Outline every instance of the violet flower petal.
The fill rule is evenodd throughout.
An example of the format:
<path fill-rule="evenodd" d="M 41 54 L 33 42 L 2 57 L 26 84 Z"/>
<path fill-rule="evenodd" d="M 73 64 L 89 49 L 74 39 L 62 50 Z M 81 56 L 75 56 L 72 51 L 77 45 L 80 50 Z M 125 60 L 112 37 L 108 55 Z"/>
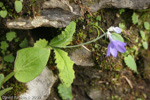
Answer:
<path fill-rule="evenodd" d="M 124 46 L 120 46 L 120 44 L 117 49 L 119 52 L 124 53 L 126 50 Z"/>
<path fill-rule="evenodd" d="M 115 48 L 110 48 L 110 53 L 111 53 L 113 57 L 117 57 L 118 52 L 117 51 Z"/>
<path fill-rule="evenodd" d="M 117 57 L 118 52 L 124 53 L 126 50 L 125 45 L 126 47 L 126 43 L 120 41 L 114 40 L 113 40 L 109 43 L 107 51 L 107 57 L 110 56 L 111 53 L 113 57 Z"/>
<path fill-rule="evenodd" d="M 114 40 L 112 42 L 115 46 L 115 47 L 117 50 L 118 51 L 122 53 L 124 53 L 126 50 L 124 46 L 127 44 L 125 43 L 120 41 Z"/>
<path fill-rule="evenodd" d="M 114 32 L 119 33 L 121 33 L 121 29 L 118 27 L 114 27 L 113 30 L 114 28 Z"/>
<path fill-rule="evenodd" d="M 107 57 L 110 56 L 110 47 L 111 45 L 110 42 L 107 48 L 107 56 L 106 54 Z"/>

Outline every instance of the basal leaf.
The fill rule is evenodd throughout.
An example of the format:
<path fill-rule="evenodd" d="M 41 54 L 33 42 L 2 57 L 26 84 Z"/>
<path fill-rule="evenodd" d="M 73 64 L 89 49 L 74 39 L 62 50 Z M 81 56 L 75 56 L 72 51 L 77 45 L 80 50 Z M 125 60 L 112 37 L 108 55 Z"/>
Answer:
<path fill-rule="evenodd" d="M 72 95 L 72 90 L 70 85 L 70 87 L 66 87 L 66 85 L 64 84 L 59 84 L 58 88 L 58 92 L 62 99 L 65 100 L 72 100 L 73 96 Z"/>
<path fill-rule="evenodd" d="M 9 42 L 12 41 L 15 37 L 16 39 L 16 33 L 14 32 L 9 32 L 7 33 L 6 34 L 6 38 Z"/>
<path fill-rule="evenodd" d="M 73 83 L 73 79 L 75 78 L 73 67 L 74 62 L 72 61 L 71 60 L 68 56 L 68 54 L 62 50 L 58 49 L 54 49 L 55 55 L 56 62 L 55 60 L 56 64 L 57 62 L 57 67 L 59 71 L 59 77 L 62 82 L 68 87 L 71 87 L 69 86 Z"/>
<path fill-rule="evenodd" d="M 44 40 L 46 39 L 41 39 L 35 42 L 37 43 L 34 43 L 34 47 L 39 47 L 43 48 L 47 47 L 48 41 Z"/>
<path fill-rule="evenodd" d="M 7 16 L 7 10 L 2 10 L 0 11 L 0 15 L 3 19 L 4 18 Z"/>
<path fill-rule="evenodd" d="M 50 46 L 58 47 L 59 46 L 65 46 L 69 44 L 70 44 L 71 40 L 72 42 L 72 37 L 75 31 L 76 27 L 76 23 L 75 22 L 71 22 L 66 28 L 65 31 L 62 31 L 62 34 L 59 35 L 50 41 Z"/>
<path fill-rule="evenodd" d="M 134 59 L 131 55 L 128 55 L 128 56 L 124 58 L 124 60 L 127 66 L 132 70 L 136 72 L 137 72 L 137 67 L 136 63 Z"/>
<path fill-rule="evenodd" d="M 4 80 L 4 75 L 2 74 L 0 74 L 0 90 Z"/>
<path fill-rule="evenodd" d="M 134 25 L 138 23 L 138 15 L 134 12 L 132 16 L 132 21 Z"/>
<path fill-rule="evenodd" d="M 124 42 L 124 40 L 122 36 L 116 33 L 113 33 L 111 34 L 113 39 L 116 40 L 123 42 Z"/>
<path fill-rule="evenodd" d="M 15 5 L 14 3 L 15 7 L 15 11 L 18 13 L 21 12 L 23 5 L 22 6 L 22 1 L 15 1 Z"/>
<path fill-rule="evenodd" d="M 17 53 L 17 57 L 15 63 L 15 69 L 14 67 L 15 77 L 16 79 L 21 82 L 27 82 L 32 80 L 38 76 L 42 71 L 46 65 L 48 61 L 50 54 L 50 50 L 45 48 L 31 47 L 30 48 L 26 48 L 18 51 Z"/>
<path fill-rule="evenodd" d="M 7 88 L 3 90 L 0 91 L 0 97 L 6 93 L 7 92 L 11 90 L 12 89 L 14 88 L 10 87 L 8 88 Z"/>

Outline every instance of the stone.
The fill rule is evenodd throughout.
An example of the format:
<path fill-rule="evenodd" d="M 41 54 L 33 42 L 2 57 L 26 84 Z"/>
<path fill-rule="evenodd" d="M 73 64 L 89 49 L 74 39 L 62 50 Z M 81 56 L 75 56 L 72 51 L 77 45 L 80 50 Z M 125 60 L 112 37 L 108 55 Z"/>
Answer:
<path fill-rule="evenodd" d="M 91 52 L 82 47 L 82 48 L 77 49 L 74 51 L 69 52 L 69 56 L 72 61 L 75 61 L 73 62 L 77 65 L 84 66 L 94 66 L 94 61 L 92 60 L 92 56 Z"/>
<path fill-rule="evenodd" d="M 101 91 L 97 89 L 91 89 L 89 94 L 87 95 L 93 100 L 102 100 L 100 99 L 102 95 L 102 91 Z"/>
<path fill-rule="evenodd" d="M 21 99 L 19 100 L 46 100 L 50 94 L 51 93 L 51 89 L 54 83 L 55 83 L 56 77 L 54 76 L 52 71 L 47 68 L 49 67 L 45 67 L 41 74 L 33 80 L 31 81 L 26 83 L 26 85 L 28 89 L 25 93 L 21 94 L 19 98 Z"/>
<path fill-rule="evenodd" d="M 95 87 L 90 87 L 88 91 L 87 89 L 87 95 L 93 100 L 106 100 L 106 97 L 110 97 L 110 93 L 111 94 L 109 90 L 100 89 L 100 87 L 98 86 L 93 86 Z"/>
<path fill-rule="evenodd" d="M 99 10 L 99 9 L 106 8 L 121 8 L 138 9 L 145 9 L 149 7 L 150 7 L 150 0 L 113 0 L 81 0 L 83 1 L 79 3 L 81 4 L 78 4 L 72 1 L 69 2 L 69 0 L 46 0 L 43 4 L 41 11 L 40 17 L 39 15 L 38 17 L 31 19 L 25 19 L 21 17 L 17 19 L 17 18 L 12 20 L 8 19 L 6 23 L 6 26 L 11 29 L 31 29 L 39 27 L 51 27 L 60 28 L 65 27 L 74 19 L 80 17 L 78 16 L 82 16 L 81 9 L 81 5 L 86 8 L 85 10 L 87 10 L 89 9 L 90 12 L 95 12 Z"/>

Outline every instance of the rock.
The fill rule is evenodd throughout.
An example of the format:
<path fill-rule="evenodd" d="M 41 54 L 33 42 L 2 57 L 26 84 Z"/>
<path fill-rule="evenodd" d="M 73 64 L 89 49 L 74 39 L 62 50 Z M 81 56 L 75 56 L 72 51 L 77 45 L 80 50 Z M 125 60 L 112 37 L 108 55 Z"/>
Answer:
<path fill-rule="evenodd" d="M 6 24 L 8 28 L 19 29 L 32 29 L 38 27 L 42 27 L 42 26 L 46 27 L 50 27 L 61 28 L 67 26 L 70 22 L 72 20 L 79 17 L 80 16 L 82 16 L 81 11 L 80 5 L 81 5 L 86 8 L 88 8 L 91 12 L 95 12 L 99 10 L 99 9 L 106 8 L 121 8 L 138 9 L 145 9 L 149 7 L 150 7 L 150 0 L 113 0 L 83 0 L 82 3 L 78 4 L 72 1 L 69 2 L 69 0 L 48 0 L 44 2 L 41 11 L 41 15 L 33 19 L 28 19 L 20 18 L 12 20 L 8 19 L 6 23 Z"/>
<path fill-rule="evenodd" d="M 91 88 L 87 91 L 87 95 L 93 100 L 106 100 L 106 97 L 110 97 L 110 91 L 109 90 L 105 90 L 101 89 L 100 88 L 99 86 L 95 86 L 93 87 L 89 87 Z"/>
<path fill-rule="evenodd" d="M 45 68 L 40 75 L 33 80 L 29 82 L 26 83 L 28 90 L 26 91 L 27 92 L 20 95 L 20 100 L 46 100 L 50 94 L 51 89 L 54 83 L 55 83 L 56 77 L 55 78 L 51 70 L 48 69 L 48 67 L 45 67 Z"/>
<path fill-rule="evenodd" d="M 99 98 L 103 97 L 100 95 L 102 95 L 102 91 L 101 91 L 97 89 L 91 89 L 89 94 L 87 95 L 93 100 L 102 100 Z"/>
<path fill-rule="evenodd" d="M 94 66 L 94 61 L 92 60 L 92 56 L 91 52 L 86 50 L 86 49 L 82 47 L 83 48 L 76 49 L 75 51 L 71 52 L 69 52 L 69 56 L 72 61 L 75 61 L 73 62 L 77 65 L 84 66 Z"/>

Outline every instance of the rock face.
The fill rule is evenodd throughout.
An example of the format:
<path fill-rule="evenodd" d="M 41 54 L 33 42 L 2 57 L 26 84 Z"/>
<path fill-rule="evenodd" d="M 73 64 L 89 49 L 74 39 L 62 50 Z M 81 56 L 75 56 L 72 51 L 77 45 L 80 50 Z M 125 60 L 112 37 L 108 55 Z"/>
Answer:
<path fill-rule="evenodd" d="M 82 47 L 83 48 L 77 49 L 74 51 L 69 53 L 69 56 L 72 61 L 75 61 L 73 62 L 77 65 L 84 66 L 94 66 L 94 61 L 92 60 L 92 56 L 91 52 L 88 51 Z"/>
<path fill-rule="evenodd" d="M 27 83 L 26 84 L 28 89 L 25 94 L 20 95 L 20 100 L 26 100 L 24 99 L 29 100 L 46 100 L 48 97 L 50 93 L 51 89 L 51 88 L 53 85 L 56 79 L 56 76 L 55 78 L 51 70 L 49 70 L 46 66 L 45 68 L 40 75 L 33 80 Z"/>
<path fill-rule="evenodd" d="M 41 12 L 41 15 L 36 17 L 37 18 L 32 19 L 28 19 L 20 18 L 14 20 L 10 20 L 8 19 L 6 24 L 8 28 L 19 29 L 31 29 L 44 26 L 45 27 L 52 27 L 61 28 L 67 26 L 71 20 L 72 20 L 79 17 L 80 16 L 82 16 L 82 12 L 81 14 L 82 9 L 80 7 L 89 9 L 90 12 L 95 12 L 102 8 L 121 8 L 138 9 L 145 9 L 149 7 L 150 7 L 150 0 L 83 0 L 77 3 L 76 1 L 76 3 L 72 0 L 72 3 L 71 0 L 48 0 L 43 3 L 43 4 Z"/>

